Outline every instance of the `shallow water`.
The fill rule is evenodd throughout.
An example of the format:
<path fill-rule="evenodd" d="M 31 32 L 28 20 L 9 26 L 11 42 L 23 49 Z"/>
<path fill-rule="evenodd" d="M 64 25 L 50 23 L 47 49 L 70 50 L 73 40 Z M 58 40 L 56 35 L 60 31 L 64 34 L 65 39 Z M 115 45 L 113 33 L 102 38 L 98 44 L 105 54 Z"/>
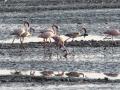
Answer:
<path fill-rule="evenodd" d="M 51 85 L 41 85 L 38 83 L 21 83 L 23 84 L 19 83 L 8 83 L 6 84 L 2 84 L 1 87 L 2 90 L 8 90 L 6 89 L 13 90 L 37 90 L 35 89 L 44 90 L 92 90 L 90 89 L 95 90 L 119 90 L 120 88 L 119 84 L 111 84 L 113 83 L 105 84 L 85 84 L 77 85 L 79 84 L 73 85 L 70 84 L 68 85 L 63 84 L 65 85 L 55 85 L 57 84 Z"/>
<path fill-rule="evenodd" d="M 53 48 L 52 49 L 47 51 L 47 54 L 44 54 L 44 50 L 41 46 L 41 48 L 32 48 L 20 49 L 19 47 L 15 49 L 0 49 L 0 69 L 8 69 L 33 70 L 40 70 L 69 71 L 78 71 L 99 72 L 120 72 L 120 51 L 119 47 L 107 47 L 105 50 L 104 47 L 96 47 L 98 48 L 90 47 L 82 47 L 84 48 L 78 47 L 74 48 L 76 52 L 73 52 L 73 47 L 67 47 L 67 50 L 68 48 L 70 54 L 69 54 L 67 59 L 63 57 L 63 53 L 59 49 L 59 51 Z M 36 32 L 45 29 L 53 23 L 57 23 L 60 27 L 59 31 L 62 34 L 73 31 L 78 31 L 78 26 L 79 28 L 83 27 L 87 28 L 89 34 L 92 35 L 103 35 L 102 32 L 111 28 L 115 28 L 119 29 L 120 28 L 119 23 L 120 9 L 102 9 L 94 10 L 96 9 L 92 10 L 76 10 L 62 11 L 64 10 L 56 11 L 50 11 L 39 13 L 35 13 L 37 14 L 33 15 L 29 13 L 6 13 L 2 16 L 2 13 L 0 16 L 1 23 L 0 26 L 0 40 L 11 39 L 10 32 L 17 28 L 18 28 L 22 25 L 18 24 L 23 20 L 27 20 L 31 22 L 31 26 L 36 29 Z M 119 84 L 110 83 L 108 84 L 76 84 L 72 85 L 66 84 L 53 84 L 43 85 L 39 83 L 34 83 L 30 82 L 32 83 L 2 83 L 0 86 L 1 90 L 8 90 L 6 89 L 15 90 L 34 90 L 38 89 L 45 90 L 71 90 L 75 89 L 76 90 L 92 90 L 90 89 L 97 90 L 95 89 L 104 90 L 118 90 L 120 89 Z M 76 25 L 77 21 L 78 21 L 83 24 Z M 32 35 L 37 37 L 38 32 Z M 24 18 L 25 14 L 28 17 Z M 8 18 L 3 18 L 3 17 L 4 16 Z"/>

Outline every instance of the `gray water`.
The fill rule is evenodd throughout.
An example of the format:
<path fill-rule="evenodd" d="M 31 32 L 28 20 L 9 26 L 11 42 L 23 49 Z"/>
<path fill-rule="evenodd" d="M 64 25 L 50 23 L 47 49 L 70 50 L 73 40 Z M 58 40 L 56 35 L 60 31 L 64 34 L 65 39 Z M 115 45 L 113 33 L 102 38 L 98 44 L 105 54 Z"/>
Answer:
<path fill-rule="evenodd" d="M 70 54 L 69 54 L 67 59 L 63 57 L 63 55 L 60 50 L 58 52 L 56 49 L 52 48 L 51 49 L 47 54 L 44 54 L 44 51 L 42 47 L 40 48 L 32 48 L 20 49 L 19 47 L 15 49 L 0 49 L 0 69 L 9 69 L 30 70 L 40 70 L 69 71 L 77 71 L 98 72 L 120 72 L 120 64 L 119 66 L 120 60 L 120 51 L 119 47 L 107 47 L 105 50 L 104 47 L 96 47 L 98 48 L 90 47 L 74 47 L 75 48 L 75 52 L 73 54 L 73 47 L 68 47 L 66 48 L 69 50 Z M 44 11 L 40 13 L 31 14 L 29 13 L 5 13 L 0 15 L 1 24 L 0 27 L 0 38 L 1 40 L 6 39 L 12 38 L 13 37 L 8 34 L 12 31 L 20 26 L 20 24 L 23 20 L 27 20 L 30 21 L 32 27 L 33 27 L 38 31 L 42 30 L 46 28 L 52 24 L 55 23 L 60 26 L 59 30 L 61 34 L 64 34 L 71 31 L 78 31 L 78 28 L 83 27 L 87 28 L 89 34 L 96 35 L 102 35 L 100 34 L 108 28 L 105 27 L 109 26 L 112 28 L 120 28 L 119 24 L 120 20 L 119 18 L 120 16 L 120 9 L 107 9 L 89 10 L 85 9 L 87 10 L 76 10 L 62 11 L 64 10 L 56 11 L 58 10 L 50 11 Z M 3 83 L 0 85 L 0 89 L 3 90 L 8 90 L 6 89 L 15 90 L 35 90 L 39 89 L 44 90 L 64 90 L 62 89 L 69 90 L 92 90 L 90 89 L 97 90 L 95 89 L 104 90 L 118 90 L 120 89 L 119 84 L 109 83 L 110 84 L 103 83 L 105 84 L 61 84 L 63 83 L 57 84 L 53 84 L 43 85 L 39 83 L 34 83 L 30 82 L 32 83 Z M 77 23 L 82 23 L 77 26 L 76 22 Z M 38 33 L 35 33 L 34 36 L 38 35 Z"/>

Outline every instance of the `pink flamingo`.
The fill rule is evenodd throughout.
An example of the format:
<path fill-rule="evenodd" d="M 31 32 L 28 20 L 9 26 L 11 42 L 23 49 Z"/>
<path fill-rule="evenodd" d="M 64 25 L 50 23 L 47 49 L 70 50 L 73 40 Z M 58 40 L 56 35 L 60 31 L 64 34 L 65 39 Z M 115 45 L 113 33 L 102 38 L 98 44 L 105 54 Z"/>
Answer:
<path fill-rule="evenodd" d="M 46 50 L 45 51 L 46 47 L 46 43 L 48 38 L 51 44 L 51 38 L 55 36 L 56 35 L 57 35 L 58 30 L 58 26 L 53 24 L 51 27 L 46 30 L 40 32 L 40 35 L 37 37 L 43 38 L 44 46 L 43 45 L 44 49 L 44 55 Z"/>
<path fill-rule="evenodd" d="M 113 36 L 119 36 L 120 35 L 120 31 L 115 29 L 113 30 L 108 30 L 103 33 L 108 35 L 104 38 L 105 40 L 108 36 L 112 36 L 112 40 L 113 38 Z"/>
<path fill-rule="evenodd" d="M 106 38 L 109 36 L 111 36 L 112 37 L 112 42 L 113 41 L 113 36 L 119 36 L 120 35 L 120 31 L 116 29 L 112 29 L 114 30 L 108 30 L 103 33 L 108 35 L 103 39 L 111 39 L 111 38 Z M 111 45 L 116 45 L 116 42 L 115 42 Z M 113 52 L 113 48 L 112 46 L 112 50 Z M 106 49 L 106 48 L 105 47 L 105 49 Z"/>
<path fill-rule="evenodd" d="M 51 39 L 49 38 L 51 38 L 56 35 L 58 30 L 58 26 L 54 25 L 53 24 L 51 28 L 48 28 L 48 30 L 41 31 L 39 36 L 37 37 L 43 38 L 44 43 L 48 41 L 46 40 L 49 39 L 50 41 L 51 42 Z"/>

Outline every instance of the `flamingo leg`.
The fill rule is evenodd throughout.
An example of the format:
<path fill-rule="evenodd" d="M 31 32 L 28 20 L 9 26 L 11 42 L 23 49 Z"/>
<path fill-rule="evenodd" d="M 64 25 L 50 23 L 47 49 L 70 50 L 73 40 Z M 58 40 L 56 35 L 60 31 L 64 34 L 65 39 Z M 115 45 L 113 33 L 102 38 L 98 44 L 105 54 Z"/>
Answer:
<path fill-rule="evenodd" d="M 112 38 L 112 62 L 113 60 L 113 48 L 114 44 L 113 39 L 113 35 Z"/>
<path fill-rule="evenodd" d="M 24 43 L 24 36 L 22 39 L 22 45 L 24 49 L 23 41 Z"/>
<path fill-rule="evenodd" d="M 12 46 L 14 42 L 16 38 L 16 37 L 14 37 L 12 42 L 11 44 Z"/>
<path fill-rule="evenodd" d="M 46 43 L 45 45 L 46 41 L 46 40 L 47 39 L 43 38 L 43 43 L 44 43 L 43 47 L 45 48 Z"/>
<path fill-rule="evenodd" d="M 46 40 L 47 39 L 43 38 L 44 46 L 43 45 L 44 51 L 44 59 L 45 57 L 45 53 L 46 49 L 45 44 L 46 46 L 45 42 L 46 44 Z"/>
<path fill-rule="evenodd" d="M 23 38 L 21 36 L 20 39 L 21 47 L 24 48 L 23 45 Z"/>
<path fill-rule="evenodd" d="M 52 52 L 51 47 L 52 43 L 51 42 L 51 38 L 49 38 L 50 43 L 49 41 L 49 48 L 50 54 L 52 57 Z"/>
<path fill-rule="evenodd" d="M 65 46 L 63 46 L 65 54 L 62 56 L 65 57 L 67 60 L 68 51 Z"/>

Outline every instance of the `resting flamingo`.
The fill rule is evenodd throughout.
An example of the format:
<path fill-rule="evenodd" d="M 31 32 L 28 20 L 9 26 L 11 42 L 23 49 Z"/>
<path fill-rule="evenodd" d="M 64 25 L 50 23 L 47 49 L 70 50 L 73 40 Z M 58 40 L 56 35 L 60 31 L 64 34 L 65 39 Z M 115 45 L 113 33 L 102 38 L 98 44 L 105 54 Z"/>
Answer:
<path fill-rule="evenodd" d="M 71 38 L 72 38 L 72 41 L 74 41 L 74 38 L 81 36 L 84 36 L 84 39 L 87 35 L 88 36 L 86 28 L 83 28 L 79 31 L 84 31 L 84 33 L 82 34 L 79 32 L 72 32 L 65 35 L 66 36 L 70 37 L 68 39 L 67 38 L 65 42 Z M 73 54 L 75 51 L 74 50 L 74 46 L 73 49 Z"/>
<path fill-rule="evenodd" d="M 71 37 L 73 42 L 74 38 L 81 36 L 85 36 L 84 37 L 88 36 L 86 28 L 83 28 L 79 31 L 84 31 L 84 34 L 82 34 L 79 32 L 72 32 L 65 35 L 66 36 L 70 37 L 66 40 L 66 41 L 70 39 Z"/>
<path fill-rule="evenodd" d="M 85 77 L 84 73 L 74 72 L 70 72 L 65 74 L 69 77 L 80 77 L 81 74 L 83 78 L 84 77 Z"/>
<path fill-rule="evenodd" d="M 43 71 L 41 72 L 42 76 L 46 77 L 50 77 L 55 74 L 54 73 L 53 71 L 52 71 Z"/>
<path fill-rule="evenodd" d="M 23 44 L 24 38 L 30 36 L 32 34 L 30 33 L 32 29 L 34 32 L 34 29 L 30 27 L 29 22 L 25 21 L 23 26 L 19 29 L 15 30 L 11 33 L 11 35 L 15 35 L 14 39 L 13 37 L 12 45 L 17 37 L 18 38 L 20 39 L 21 46 Z M 29 33 L 29 31 L 30 31 L 30 32 Z"/>

